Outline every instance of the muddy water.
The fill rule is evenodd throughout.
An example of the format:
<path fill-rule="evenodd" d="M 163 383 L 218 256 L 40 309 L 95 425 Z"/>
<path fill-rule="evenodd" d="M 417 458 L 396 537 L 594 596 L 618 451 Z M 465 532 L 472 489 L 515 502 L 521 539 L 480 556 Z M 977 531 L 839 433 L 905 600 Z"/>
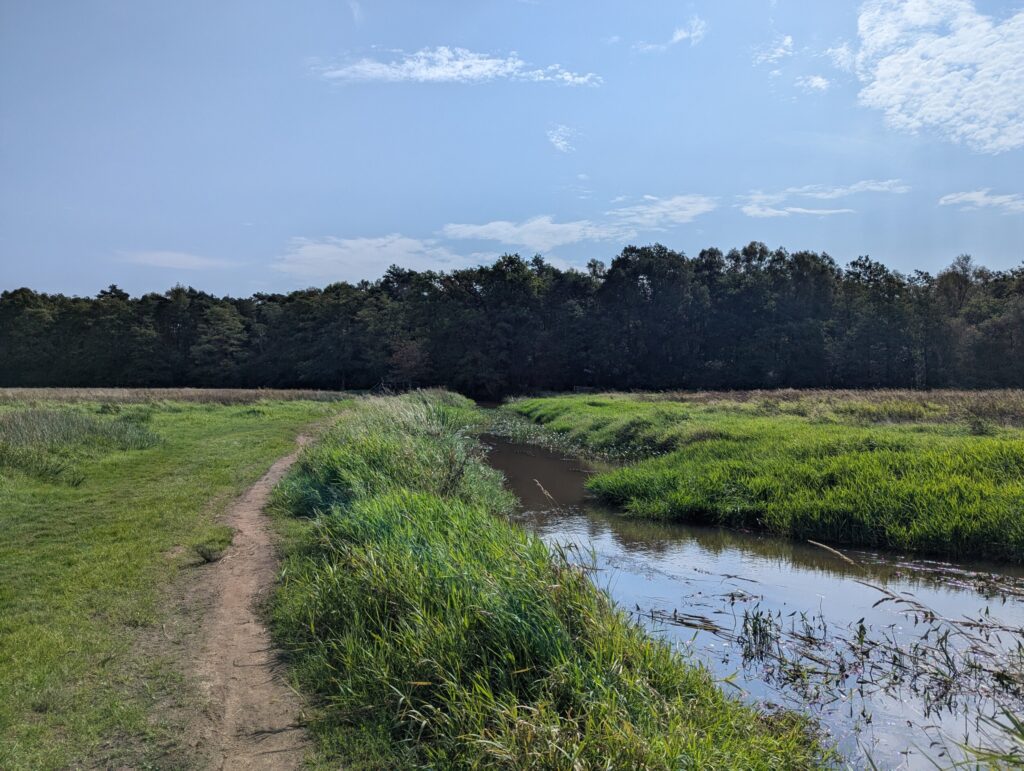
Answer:
<path fill-rule="evenodd" d="M 844 550 L 842 556 L 818 546 L 761 535 L 628 518 L 599 504 L 583 486 L 596 467 L 537 446 L 516 444 L 491 436 L 485 437 L 490 464 L 501 471 L 522 503 L 516 519 L 549 543 L 576 545 L 581 559 L 596 562 L 595 580 L 617 603 L 749 700 L 799 709 L 816 717 L 854 767 L 901 768 L 936 768 L 962 758 L 957 742 L 998 744 L 1000 736 L 978 718 L 1006 709 L 1017 712 L 1024 702 L 994 685 L 984 670 L 1003 671 L 1024 637 L 1024 569 L 974 562 L 954 565 L 868 551 Z M 969 667 L 970 660 L 981 664 L 981 674 Z"/>

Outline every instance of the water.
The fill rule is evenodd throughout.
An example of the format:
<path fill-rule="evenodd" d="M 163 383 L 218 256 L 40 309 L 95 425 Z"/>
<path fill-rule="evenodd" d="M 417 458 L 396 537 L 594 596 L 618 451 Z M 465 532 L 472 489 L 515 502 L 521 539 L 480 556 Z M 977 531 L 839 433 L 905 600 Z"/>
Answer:
<path fill-rule="evenodd" d="M 522 503 L 516 519 L 547 542 L 576 545 L 581 559 L 595 560 L 597 583 L 653 632 L 662 635 L 746 699 L 806 711 L 816 717 L 854 767 L 867 767 L 869 758 L 880 768 L 935 768 L 963 758 L 956 743 L 999 742 L 1002 737 L 980 718 L 1006 708 L 1021 715 L 1024 699 L 1014 686 L 1001 685 L 993 675 L 1010 667 L 1019 674 L 1024 636 L 1024 569 L 978 562 L 952 564 L 855 549 L 835 553 L 823 547 L 764 535 L 627 518 L 602 506 L 583 487 L 595 466 L 546 449 L 487 436 L 489 463 L 502 472 Z"/>

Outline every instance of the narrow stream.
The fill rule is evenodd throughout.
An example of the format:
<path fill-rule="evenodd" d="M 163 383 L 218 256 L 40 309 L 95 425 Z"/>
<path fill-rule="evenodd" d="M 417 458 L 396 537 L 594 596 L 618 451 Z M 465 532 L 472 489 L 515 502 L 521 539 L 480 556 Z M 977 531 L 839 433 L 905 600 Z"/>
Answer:
<path fill-rule="evenodd" d="M 958 742 L 998 744 L 1003 737 L 983 719 L 1007 709 L 1019 715 L 1024 705 L 1019 682 L 1007 686 L 1001 673 L 1021 671 L 1024 650 L 1024 569 L 978 562 L 950 564 L 869 551 L 845 550 L 840 554 L 823 547 L 763 535 L 629 518 L 603 507 L 583 486 L 596 466 L 537 446 L 516 444 L 492 435 L 484 438 L 490 464 L 502 472 L 522 503 L 515 519 L 551 544 L 573 544 L 580 559 L 596 563 L 595 581 L 655 634 L 662 635 L 746 699 L 805 711 L 816 717 L 854 767 L 907 768 L 945 767 L 962 758 Z"/>

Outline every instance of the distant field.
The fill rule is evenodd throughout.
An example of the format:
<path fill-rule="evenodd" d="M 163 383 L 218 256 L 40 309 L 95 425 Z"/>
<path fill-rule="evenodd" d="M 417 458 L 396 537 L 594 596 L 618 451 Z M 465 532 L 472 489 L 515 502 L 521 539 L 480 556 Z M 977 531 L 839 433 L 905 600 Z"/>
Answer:
<path fill-rule="evenodd" d="M 187 697 L 162 624 L 169 619 L 163 592 L 181 572 L 214 558 L 230 541 L 231 533 L 216 521 L 221 508 L 262 474 L 273 460 L 289 451 L 299 430 L 332 414 L 338 407 L 318 401 L 267 401 L 267 391 L 254 398 L 253 392 L 125 391 L 64 390 L 6 390 L 0 393 L 0 640 L 0 768 L 119 767 L 180 766 L 181 740 L 165 708 L 182 709 Z"/>
<path fill-rule="evenodd" d="M 109 402 L 128 404 L 161 401 L 193 402 L 225 404 L 248 404 L 260 401 L 336 401 L 350 397 L 345 392 L 304 389 L 221 389 L 187 388 L 0 388 L 0 404 L 22 404 L 40 402 L 56 402 L 67 403 L 90 402 L 104 403 Z"/>
<path fill-rule="evenodd" d="M 595 493 L 636 515 L 742 528 L 762 529 L 791 537 L 847 545 L 911 550 L 938 555 L 1024 561 L 1024 390 L 995 391 L 761 391 L 726 393 L 592 394 L 518 400 L 506 408 L 554 431 L 561 442 L 629 461 L 623 468 L 595 477 L 590 484 Z"/>

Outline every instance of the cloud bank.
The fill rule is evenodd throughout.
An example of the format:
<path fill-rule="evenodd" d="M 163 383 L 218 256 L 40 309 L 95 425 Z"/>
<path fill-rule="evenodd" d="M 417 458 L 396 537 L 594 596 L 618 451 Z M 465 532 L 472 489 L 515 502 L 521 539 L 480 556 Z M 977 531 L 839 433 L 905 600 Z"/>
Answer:
<path fill-rule="evenodd" d="M 972 0 L 872 0 L 861 7 L 858 20 L 859 49 L 854 55 L 847 45 L 830 49 L 829 54 L 838 65 L 853 68 L 864 84 L 859 96 L 861 104 L 884 112 L 886 122 L 895 129 L 914 133 L 926 128 L 982 153 L 1000 153 L 1024 147 L 1024 11 L 1019 11 L 1001 22 L 978 12 Z"/>

